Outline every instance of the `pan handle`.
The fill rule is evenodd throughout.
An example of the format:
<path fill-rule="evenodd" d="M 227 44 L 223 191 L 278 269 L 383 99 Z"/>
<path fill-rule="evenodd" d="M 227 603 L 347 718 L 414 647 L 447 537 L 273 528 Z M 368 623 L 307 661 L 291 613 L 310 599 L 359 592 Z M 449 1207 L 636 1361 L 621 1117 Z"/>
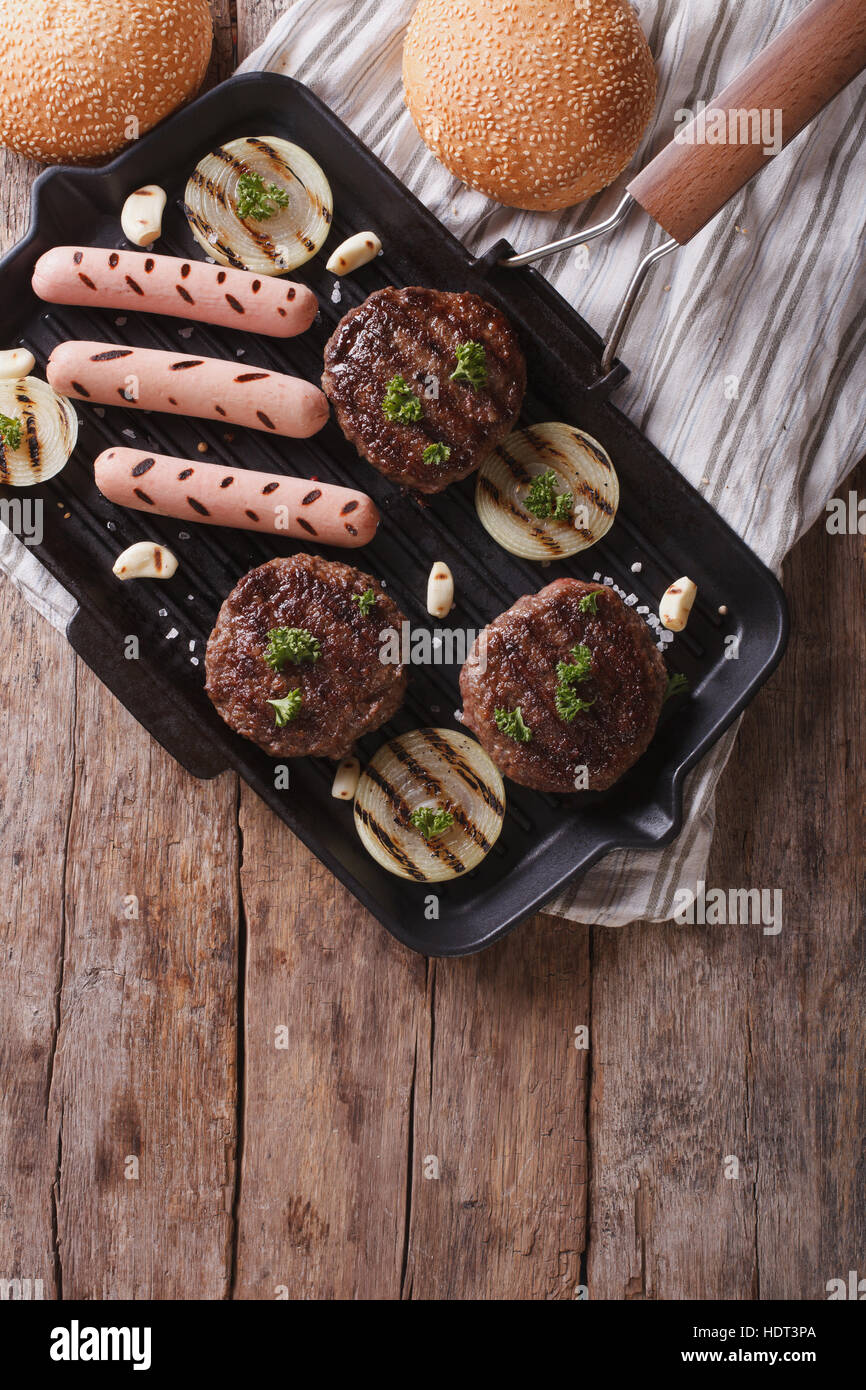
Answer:
<path fill-rule="evenodd" d="M 866 65 L 866 0 L 812 0 L 775 40 L 643 169 L 628 186 L 628 192 L 679 244 L 684 244 L 711 221 L 776 152 L 790 142 Z M 706 137 L 724 132 L 746 143 L 709 143 Z M 754 123 L 755 112 L 762 117 L 763 132 L 758 132 Z M 781 138 L 775 149 L 772 144 L 781 122 Z"/>

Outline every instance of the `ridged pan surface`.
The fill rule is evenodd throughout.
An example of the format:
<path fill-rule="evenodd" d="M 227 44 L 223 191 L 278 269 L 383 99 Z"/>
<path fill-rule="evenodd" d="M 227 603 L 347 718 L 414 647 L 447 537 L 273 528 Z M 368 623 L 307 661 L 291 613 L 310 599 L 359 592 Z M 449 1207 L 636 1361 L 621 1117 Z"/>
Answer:
<path fill-rule="evenodd" d="M 0 264 L 2 347 L 24 344 L 36 355 L 39 375 L 54 345 L 67 338 L 96 339 L 243 360 L 319 381 L 324 343 L 343 314 L 386 284 L 417 284 L 483 295 L 510 317 L 527 352 L 530 385 L 521 423 L 562 420 L 594 435 L 614 460 L 623 494 L 616 523 L 600 544 L 562 563 L 541 566 L 509 557 L 487 535 L 474 515 L 474 477 L 421 504 L 402 493 L 359 459 L 333 421 L 310 441 L 291 441 L 209 422 L 108 407 L 101 413 L 79 404 L 80 440 L 70 465 L 51 482 L 30 490 L 0 489 L 4 497 L 43 500 L 45 536 L 34 552 L 81 605 L 68 634 L 77 651 L 159 742 L 198 777 L 235 769 L 399 940 L 425 955 L 465 955 L 497 940 L 613 847 L 665 845 L 680 829 L 683 779 L 747 704 L 781 658 L 788 630 L 784 598 L 772 574 L 598 388 L 599 339 L 536 271 L 505 271 L 474 259 L 307 89 L 287 78 L 257 73 L 233 79 L 168 121 L 103 170 L 50 170 L 36 181 L 31 232 Z M 412 666 L 409 696 L 398 718 L 360 747 L 363 762 L 388 738 L 420 726 L 455 727 L 461 644 L 514 602 L 564 574 L 610 582 L 652 613 L 671 580 L 688 573 L 700 590 L 688 628 L 667 650 L 669 668 L 689 676 L 692 697 L 667 714 L 647 755 L 610 793 L 555 799 L 506 783 L 508 807 L 502 834 L 485 862 L 464 878 L 427 888 L 389 875 L 366 854 L 354 830 L 352 806 L 330 797 L 333 765 L 308 758 L 291 763 L 288 788 L 275 788 L 275 762 L 223 725 L 204 694 L 204 650 L 220 604 L 244 572 L 270 558 L 303 548 L 289 540 L 128 513 L 103 499 L 93 483 L 92 460 L 117 442 L 164 453 L 360 486 L 374 497 L 384 516 L 376 542 L 360 552 L 323 552 L 377 574 L 417 630 L 454 629 L 458 640 L 431 648 L 444 662 Z M 277 134 L 308 149 L 325 169 L 334 190 L 335 228 L 323 252 L 292 276 L 317 292 L 322 310 L 312 330 L 298 339 L 277 340 L 150 315 L 47 306 L 34 298 L 29 281 L 35 259 L 57 243 L 123 247 L 119 216 L 125 196 L 141 183 L 158 182 L 169 192 L 160 253 L 200 257 L 181 208 L 183 190 L 193 166 L 215 144 L 248 134 Z M 176 577 L 165 583 L 118 583 L 110 569 L 121 549 L 144 537 L 168 545 L 181 561 Z M 324 262 L 342 238 L 368 228 L 380 234 L 386 254 L 335 288 Z M 455 577 L 457 606 L 444 625 L 426 614 L 426 576 L 436 560 L 447 562 Z M 725 636 L 739 637 L 739 658 L 727 660 Z M 138 637 L 138 660 L 126 659 L 128 635 Z M 122 761 L 122 748 L 103 752 Z"/>

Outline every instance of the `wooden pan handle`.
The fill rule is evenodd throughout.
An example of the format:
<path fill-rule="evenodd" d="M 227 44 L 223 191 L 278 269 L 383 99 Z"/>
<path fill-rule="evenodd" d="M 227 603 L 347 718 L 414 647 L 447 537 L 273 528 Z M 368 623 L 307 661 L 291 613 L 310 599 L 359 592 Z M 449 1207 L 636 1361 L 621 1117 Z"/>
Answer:
<path fill-rule="evenodd" d="M 866 65 L 866 0 L 813 0 L 731 84 L 668 145 L 628 186 L 629 193 L 677 242 L 684 244 L 700 231 L 773 156 L 765 153 L 781 123 L 781 146 L 787 145 Z M 706 136 L 721 128 L 744 143 L 708 143 Z M 754 112 L 765 113 L 765 135 L 753 144 Z"/>

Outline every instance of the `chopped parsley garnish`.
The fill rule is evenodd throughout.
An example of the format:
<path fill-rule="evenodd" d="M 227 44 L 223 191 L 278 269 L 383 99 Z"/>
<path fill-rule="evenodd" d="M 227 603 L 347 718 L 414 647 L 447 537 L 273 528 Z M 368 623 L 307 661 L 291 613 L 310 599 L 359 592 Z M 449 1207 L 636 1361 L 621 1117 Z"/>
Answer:
<path fill-rule="evenodd" d="M 534 477 L 524 504 L 526 509 L 540 519 L 569 520 L 572 512 L 573 493 L 557 493 L 557 476 L 553 470 L 549 470 L 544 473 Z"/>
<path fill-rule="evenodd" d="M 574 687 L 590 679 L 592 663 L 592 655 L 590 650 L 584 643 L 574 647 L 571 652 L 572 662 L 558 662 L 556 671 L 558 681 L 555 697 L 555 705 L 560 718 L 565 722 L 572 722 L 578 713 L 588 710 L 595 702 L 581 697 Z"/>
<path fill-rule="evenodd" d="M 266 185 L 261 175 L 254 172 L 241 175 L 237 185 L 237 210 L 240 218 L 258 221 L 268 220 L 276 214 L 277 210 L 286 208 L 290 201 L 289 194 L 274 183 Z"/>
<path fill-rule="evenodd" d="M 298 716 L 303 702 L 303 697 L 300 689 L 294 689 L 284 698 L 277 700 L 266 701 L 275 708 L 275 721 L 277 729 L 284 727 Z"/>
<path fill-rule="evenodd" d="M 487 383 L 486 350 L 482 345 L 470 340 L 456 349 L 457 368 L 451 375 L 451 380 L 459 382 L 466 382 L 476 391 Z"/>
<path fill-rule="evenodd" d="M 423 409 L 421 401 L 413 392 L 403 376 L 398 374 L 393 377 L 389 383 L 382 404 L 382 410 L 388 420 L 392 422 L 409 424 L 419 422 L 423 417 Z"/>
<path fill-rule="evenodd" d="M 454 824 L 454 815 L 448 811 L 438 810 L 434 811 L 426 806 L 413 811 L 410 816 L 410 821 L 412 825 L 426 840 L 440 835 Z"/>
<path fill-rule="evenodd" d="M 584 596 L 580 601 L 578 606 L 581 613 L 590 613 L 597 616 L 598 608 L 599 591 L 596 590 Z"/>
<path fill-rule="evenodd" d="M 684 674 L 678 673 L 671 676 L 668 681 L 664 698 L 664 702 L 679 695 L 688 693 L 690 689 L 690 684 L 687 677 Z"/>
<path fill-rule="evenodd" d="M 372 588 L 368 588 L 363 594 L 351 594 L 350 598 L 359 605 L 361 616 L 367 617 L 378 600 Z"/>
<path fill-rule="evenodd" d="M 19 447 L 21 440 L 21 422 L 17 419 L 8 417 L 4 414 L 0 414 L 0 436 L 6 446 L 13 450 Z"/>
<path fill-rule="evenodd" d="M 279 628 L 270 631 L 268 635 L 268 647 L 265 653 L 265 660 L 275 670 L 280 670 L 288 663 L 298 665 L 304 662 L 317 662 L 321 655 L 321 644 L 307 629 Z"/>
<path fill-rule="evenodd" d="M 509 711 L 503 708 L 497 708 L 494 712 L 494 717 L 498 730 L 519 743 L 527 743 L 531 741 L 532 735 L 531 729 L 525 724 L 520 705 L 513 711 Z"/>
<path fill-rule="evenodd" d="M 426 464 L 435 465 L 447 462 L 451 455 L 452 451 L 450 447 L 443 443 L 435 443 L 428 445 L 423 452 L 422 458 Z"/>

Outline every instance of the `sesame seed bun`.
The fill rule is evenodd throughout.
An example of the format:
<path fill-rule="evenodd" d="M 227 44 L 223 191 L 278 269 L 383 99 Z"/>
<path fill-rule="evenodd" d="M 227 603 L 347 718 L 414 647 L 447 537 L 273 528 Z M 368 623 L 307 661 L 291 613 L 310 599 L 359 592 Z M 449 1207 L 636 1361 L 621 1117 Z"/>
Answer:
<path fill-rule="evenodd" d="M 420 0 L 406 35 L 403 71 L 406 103 L 423 140 L 446 167 L 466 184 L 507 206 L 533 210 L 560 209 L 580 202 L 611 183 L 633 158 L 653 111 L 657 77 L 646 40 L 629 0 Z"/>
<path fill-rule="evenodd" d="M 3 59 L 0 68 L 0 143 L 30 157 L 51 162 L 87 162 L 110 155 L 155 125 L 198 90 L 208 65 L 212 43 L 212 23 L 207 0 L 0 0 L 0 31 L 3 35 Z"/>

